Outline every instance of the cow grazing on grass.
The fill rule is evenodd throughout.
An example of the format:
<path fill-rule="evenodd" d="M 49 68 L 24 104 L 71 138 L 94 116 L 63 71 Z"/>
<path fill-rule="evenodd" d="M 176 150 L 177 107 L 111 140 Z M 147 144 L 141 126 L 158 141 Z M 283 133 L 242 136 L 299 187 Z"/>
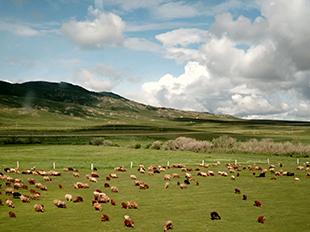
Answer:
<path fill-rule="evenodd" d="M 109 215 L 103 214 L 101 216 L 101 221 L 105 221 L 103 222 L 107 221 L 110 221 L 110 218 L 107 216 Z"/>
<path fill-rule="evenodd" d="M 108 175 L 112 178 L 118 178 L 118 175 L 114 173 L 112 173 Z"/>
<path fill-rule="evenodd" d="M 235 188 L 235 193 L 240 194 L 242 192 L 237 188 Z"/>
<path fill-rule="evenodd" d="M 57 199 L 56 199 L 53 201 L 55 206 L 58 208 L 67 208 L 65 202 L 61 201 Z"/>
<path fill-rule="evenodd" d="M 133 229 L 134 225 L 134 222 L 131 220 L 125 219 L 124 222 L 124 227 L 132 227 Z"/>
<path fill-rule="evenodd" d="M 220 221 L 221 218 L 217 212 L 216 211 L 212 211 L 214 212 L 211 212 L 211 219 L 214 220 L 215 219 L 219 219 Z"/>
<path fill-rule="evenodd" d="M 258 223 L 260 223 L 264 224 L 266 217 L 264 216 L 259 216 L 257 220 Z"/>
<path fill-rule="evenodd" d="M 43 205 L 35 204 L 34 206 L 35 212 L 44 212 L 44 206 Z"/>
<path fill-rule="evenodd" d="M 63 187 L 60 183 L 58 186 L 59 186 L 59 189 L 63 189 Z"/>
<path fill-rule="evenodd" d="M 45 180 L 43 181 L 52 181 L 52 179 L 50 177 L 46 176 L 45 175 L 43 179 Z"/>
<path fill-rule="evenodd" d="M 300 179 L 296 177 L 295 180 L 296 181 L 300 181 Z"/>
<path fill-rule="evenodd" d="M 186 189 L 187 187 L 187 185 L 185 184 L 180 184 L 181 189 Z"/>
<path fill-rule="evenodd" d="M 106 188 L 110 187 L 110 184 L 106 183 L 104 183 L 104 187 Z"/>
<path fill-rule="evenodd" d="M 138 178 L 134 175 L 130 175 L 130 177 L 132 180 L 136 180 Z"/>
<path fill-rule="evenodd" d="M 190 184 L 190 181 L 187 179 L 186 180 L 185 178 L 184 183 L 188 185 Z"/>
<path fill-rule="evenodd" d="M 72 195 L 70 194 L 66 194 L 65 197 L 66 200 L 68 201 L 72 201 Z"/>
<path fill-rule="evenodd" d="M 113 186 L 111 188 L 111 192 L 119 193 L 119 191 L 117 187 Z"/>
<path fill-rule="evenodd" d="M 169 186 L 169 183 L 167 181 L 165 184 L 165 188 L 166 190 Z"/>
<path fill-rule="evenodd" d="M 29 184 L 34 185 L 35 183 L 35 179 L 31 178 L 28 178 L 27 180 Z"/>
<path fill-rule="evenodd" d="M 16 216 L 14 212 L 10 211 L 9 212 L 9 217 L 12 218 L 16 218 Z"/>
<path fill-rule="evenodd" d="M 173 178 L 180 178 L 180 175 L 176 173 L 173 173 Z"/>
<path fill-rule="evenodd" d="M 243 199 L 241 200 L 247 200 L 247 196 L 245 195 L 243 195 Z"/>
<path fill-rule="evenodd" d="M 171 180 L 171 176 L 169 174 L 165 174 L 164 176 L 164 180 L 169 180 L 170 181 Z"/>
<path fill-rule="evenodd" d="M 13 198 L 17 199 L 20 198 L 21 194 L 18 192 L 13 192 L 12 196 L 13 194 Z"/>
<path fill-rule="evenodd" d="M 4 199 L 6 200 L 6 203 L 7 207 L 12 208 L 14 208 L 15 207 L 12 201 L 8 198 Z"/>
<path fill-rule="evenodd" d="M 261 207 L 262 207 L 262 205 L 260 201 L 256 200 L 254 202 L 254 206 Z"/>
<path fill-rule="evenodd" d="M 122 202 L 121 205 L 122 205 L 122 209 L 128 209 L 128 207 L 126 203 Z"/>
<path fill-rule="evenodd" d="M 10 195 L 14 193 L 14 190 L 11 188 L 7 188 L 6 190 L 5 188 L 5 193 L 6 195 Z"/>
<path fill-rule="evenodd" d="M 93 205 L 96 211 L 97 210 L 102 211 L 102 207 L 100 203 L 96 202 L 93 204 Z"/>
<path fill-rule="evenodd" d="M 77 197 L 76 198 L 73 202 L 73 203 L 82 202 L 83 202 L 83 198 L 79 196 Z"/>
<path fill-rule="evenodd" d="M 127 201 L 128 208 L 129 208 L 132 209 L 130 208 L 138 209 L 138 205 L 134 202 L 130 201 Z"/>
<path fill-rule="evenodd" d="M 116 203 L 115 200 L 111 199 L 111 205 L 114 205 L 115 207 Z"/>
<path fill-rule="evenodd" d="M 164 225 L 164 231 L 168 231 L 169 229 L 173 229 L 173 226 L 172 221 L 166 221 Z"/>
<path fill-rule="evenodd" d="M 21 195 L 20 198 L 21 202 L 25 203 L 29 203 L 29 196 L 23 195 Z"/>

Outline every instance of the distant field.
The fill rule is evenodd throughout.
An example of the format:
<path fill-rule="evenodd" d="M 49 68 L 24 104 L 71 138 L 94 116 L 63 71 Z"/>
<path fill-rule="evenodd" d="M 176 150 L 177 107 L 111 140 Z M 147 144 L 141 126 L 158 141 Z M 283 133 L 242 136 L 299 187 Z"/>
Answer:
<path fill-rule="evenodd" d="M 38 200 L 30 200 L 30 203 L 21 203 L 19 199 L 13 199 L 15 209 L 8 208 L 5 204 L 0 207 L 0 231 L 131 231 L 163 231 L 164 222 L 172 219 L 175 231 L 309 231 L 310 225 L 309 197 L 310 179 L 305 178 L 307 171 L 296 171 L 297 159 L 289 157 L 246 154 L 211 154 L 175 151 L 170 151 L 143 149 L 131 149 L 123 147 L 111 147 L 80 145 L 8 145 L 0 147 L 0 168 L 16 167 L 18 160 L 21 172 L 35 166 L 37 170 L 52 171 L 54 161 L 57 169 L 63 175 L 59 177 L 52 177 L 52 182 L 44 182 L 42 176 L 33 176 L 11 173 L 12 178 L 22 178 L 29 188 L 35 188 L 27 183 L 27 177 L 34 177 L 36 181 L 46 185 L 49 191 L 40 191 L 43 197 Z M 185 173 L 176 168 L 151 176 L 137 172 L 138 165 L 142 164 L 146 167 L 153 165 L 182 164 L 193 168 L 198 167 L 199 163 L 210 164 L 221 161 L 221 166 L 208 168 L 201 168 L 201 172 L 212 170 L 216 175 L 212 177 L 203 177 L 197 176 L 197 171 L 190 172 L 195 180 L 199 181 L 199 187 L 192 182 L 187 189 L 180 189 L 176 182 L 183 182 Z M 276 176 L 277 180 L 270 180 L 274 175 L 268 172 L 265 178 L 255 178 L 249 169 L 240 171 L 240 176 L 234 181 L 227 177 L 218 176 L 217 171 L 227 171 L 225 164 L 236 162 L 244 166 L 256 164 L 263 168 L 268 168 L 267 159 L 270 163 L 276 165 L 276 171 L 280 169 L 279 163 L 283 164 L 283 170 L 296 173 L 294 177 L 282 176 Z M 103 212 L 95 211 L 91 204 L 94 189 L 100 189 L 117 202 L 117 206 L 113 206 L 109 203 L 103 205 Z M 78 196 L 83 197 L 84 202 L 77 203 L 67 202 L 67 209 L 58 209 L 53 204 L 54 199 L 64 200 L 64 195 L 68 193 L 72 194 L 74 199 Z M 123 165 L 127 168 L 127 172 L 117 172 L 120 178 L 106 181 L 105 178 L 115 167 Z M 91 173 L 91 164 L 98 169 L 98 183 L 90 183 L 84 176 Z M 143 180 L 151 189 L 140 190 L 129 177 L 131 173 L 136 175 L 138 180 Z M 177 173 L 181 175 L 181 179 L 171 179 L 169 189 L 163 189 L 166 182 L 163 177 L 166 173 L 170 174 Z M 126 214 L 131 216 L 135 225 L 134 229 L 124 228 L 123 219 Z M 134 201 L 138 204 L 139 209 L 121 209 L 121 202 Z M 78 181 L 90 184 L 90 189 L 74 189 L 72 184 Z M 77 178 L 73 177 L 72 172 L 63 172 L 64 167 L 78 168 L 81 177 Z M 36 213 L 33 207 L 36 203 L 45 205 L 45 213 Z M 217 211 L 223 219 L 211 221 L 210 216 L 210 211 Z M 110 189 L 104 187 L 105 182 L 117 187 L 120 193 L 111 193 Z M 110 217 L 111 222 L 101 222 L 99 216 L 104 213 Z M 5 181 L 0 181 L 2 185 L 0 199 L 4 202 Z M 265 224 L 256 223 L 257 218 L 262 215 L 266 216 Z M 254 199 L 262 202 L 262 208 L 253 206 Z M 300 165 L 310 161 L 309 158 L 299 158 Z M 17 217 L 9 218 L 8 211 L 13 211 Z M 20 193 L 29 195 L 29 190 L 19 189 Z M 243 193 L 249 197 L 247 201 L 242 200 Z M 240 195 L 233 192 L 238 187 L 241 191 Z M 61 191 L 57 184 L 62 184 L 65 188 Z M 301 178 L 299 182 L 294 181 L 295 177 Z M 130 169 L 131 161 L 134 166 Z"/>

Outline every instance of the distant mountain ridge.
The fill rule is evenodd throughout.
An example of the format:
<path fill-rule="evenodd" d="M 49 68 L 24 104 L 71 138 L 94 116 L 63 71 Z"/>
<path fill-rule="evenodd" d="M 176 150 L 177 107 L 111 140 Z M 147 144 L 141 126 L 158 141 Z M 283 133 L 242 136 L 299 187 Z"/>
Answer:
<path fill-rule="evenodd" d="M 23 121 L 31 124 L 34 120 L 38 120 L 37 123 L 48 122 L 59 126 L 69 120 L 71 125 L 80 126 L 98 124 L 108 124 L 112 123 L 125 125 L 126 124 L 147 125 L 152 124 L 162 126 L 162 120 L 191 122 L 196 120 L 210 119 L 214 120 L 222 118 L 229 119 L 234 117 L 227 115 L 213 115 L 208 113 L 189 111 L 184 111 L 175 109 L 160 107 L 156 107 L 135 102 L 118 95 L 111 92 L 95 92 L 89 91 L 79 86 L 64 82 L 56 83 L 41 81 L 34 81 L 17 84 L 12 84 L 4 81 L 0 81 L 0 126 L 12 125 L 13 121 Z"/>

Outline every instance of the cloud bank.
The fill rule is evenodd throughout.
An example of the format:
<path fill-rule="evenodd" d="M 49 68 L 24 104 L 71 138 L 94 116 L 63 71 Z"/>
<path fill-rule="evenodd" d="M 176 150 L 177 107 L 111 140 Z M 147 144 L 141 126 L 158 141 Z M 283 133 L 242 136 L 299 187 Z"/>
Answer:
<path fill-rule="evenodd" d="M 144 99 L 144 103 L 160 106 L 199 111 L 206 111 L 218 114 L 230 114 L 238 117 L 249 118 L 296 119 L 306 120 L 310 112 L 310 47 L 310 31 L 309 22 L 310 2 L 305 0 L 289 1 L 275 0 L 271 1 L 257 1 L 261 15 L 253 21 L 241 15 L 236 19 L 229 13 L 222 13 L 215 16 L 215 21 L 207 31 L 193 28 L 176 30 L 157 35 L 156 39 L 164 46 L 166 58 L 172 59 L 185 64 L 184 73 L 178 77 L 174 77 L 169 74 L 162 77 L 159 81 L 144 83 L 141 88 L 141 92 L 137 95 L 131 93 L 127 95 L 138 101 Z"/>

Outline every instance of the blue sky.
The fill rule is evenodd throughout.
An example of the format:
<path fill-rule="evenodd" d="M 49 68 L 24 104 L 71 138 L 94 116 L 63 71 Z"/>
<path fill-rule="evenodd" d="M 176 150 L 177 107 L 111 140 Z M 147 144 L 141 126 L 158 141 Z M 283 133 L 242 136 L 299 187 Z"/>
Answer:
<path fill-rule="evenodd" d="M 0 2 L 0 79 L 14 83 L 39 80 L 55 82 L 63 81 L 78 85 L 93 91 L 110 91 L 135 101 L 149 105 L 222 114 L 229 114 L 237 117 L 253 119 L 259 118 L 270 119 L 309 120 L 310 110 L 310 2 L 306 0 L 285 1 L 281 0 L 182 0 L 6 0 Z"/>

